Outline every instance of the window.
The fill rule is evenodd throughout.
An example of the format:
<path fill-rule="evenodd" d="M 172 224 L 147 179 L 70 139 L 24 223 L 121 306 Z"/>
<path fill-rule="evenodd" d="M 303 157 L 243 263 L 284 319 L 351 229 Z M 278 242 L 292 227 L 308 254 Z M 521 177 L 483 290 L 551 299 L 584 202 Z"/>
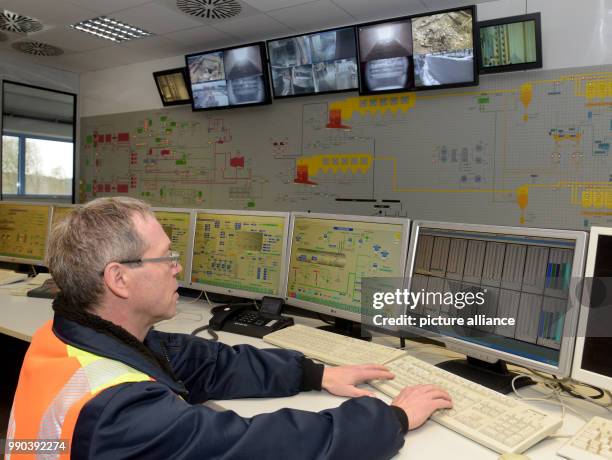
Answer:
<path fill-rule="evenodd" d="M 5 81 L 3 83 L 2 126 L 2 199 L 14 200 L 21 199 L 73 201 L 75 148 L 75 117 L 76 95 Z"/>

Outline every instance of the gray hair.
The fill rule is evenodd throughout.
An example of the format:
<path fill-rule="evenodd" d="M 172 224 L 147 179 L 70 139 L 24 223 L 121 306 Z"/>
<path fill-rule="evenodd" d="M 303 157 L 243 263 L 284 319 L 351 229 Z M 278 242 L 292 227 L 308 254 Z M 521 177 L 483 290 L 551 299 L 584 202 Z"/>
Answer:
<path fill-rule="evenodd" d="M 50 272 L 66 300 L 85 309 L 89 310 L 99 302 L 104 291 L 104 280 L 101 274 L 110 262 L 140 258 L 147 248 L 145 243 L 135 229 L 133 219 L 136 214 L 143 217 L 154 216 L 149 205 L 137 199 L 125 197 L 98 198 L 75 209 L 65 218 L 55 224 L 51 231 L 47 255 L 47 263 Z"/>

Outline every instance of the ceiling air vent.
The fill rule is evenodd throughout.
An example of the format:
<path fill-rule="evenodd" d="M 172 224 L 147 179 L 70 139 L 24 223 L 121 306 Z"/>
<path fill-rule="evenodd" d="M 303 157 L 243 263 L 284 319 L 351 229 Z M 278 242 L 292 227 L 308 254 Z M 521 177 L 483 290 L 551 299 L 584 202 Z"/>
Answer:
<path fill-rule="evenodd" d="M 6 10 L 0 11 L 0 30 L 17 33 L 23 33 L 25 34 L 39 31 L 43 29 L 43 24 L 36 20 L 29 17 L 20 15 Z"/>
<path fill-rule="evenodd" d="M 178 8 L 183 12 L 189 15 L 207 19 L 226 19 L 234 17 L 240 14 L 242 10 L 242 7 L 239 1 L 235 0 L 177 0 L 176 3 Z"/>
<path fill-rule="evenodd" d="M 33 41 L 24 41 L 20 42 L 14 43 L 13 42 L 12 47 L 16 50 L 26 54 L 42 56 L 58 56 L 63 54 L 63 50 L 59 48 L 45 43 Z"/>

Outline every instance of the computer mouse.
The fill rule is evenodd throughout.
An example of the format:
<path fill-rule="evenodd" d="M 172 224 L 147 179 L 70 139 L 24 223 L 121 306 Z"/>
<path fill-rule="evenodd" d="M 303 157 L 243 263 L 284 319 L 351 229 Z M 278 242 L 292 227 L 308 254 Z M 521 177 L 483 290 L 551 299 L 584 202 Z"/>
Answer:
<path fill-rule="evenodd" d="M 498 457 L 498 460 L 530 460 L 530 457 L 527 456 L 522 454 L 512 453 L 505 453 Z"/>

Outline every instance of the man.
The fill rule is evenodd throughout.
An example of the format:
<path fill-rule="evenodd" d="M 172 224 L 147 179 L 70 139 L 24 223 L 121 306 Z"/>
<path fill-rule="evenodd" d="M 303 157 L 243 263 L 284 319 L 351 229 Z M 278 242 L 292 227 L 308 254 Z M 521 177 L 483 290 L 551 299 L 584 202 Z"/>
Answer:
<path fill-rule="evenodd" d="M 165 233 L 146 204 L 130 198 L 102 198 L 77 209 L 53 229 L 49 243 L 48 266 L 62 293 L 54 302 L 55 318 L 36 333 L 23 364 L 9 424 L 8 439 L 69 439 L 72 459 L 98 459 L 321 458 L 389 458 L 402 447 L 404 433 L 421 425 L 436 409 L 452 407 L 448 393 L 429 385 L 405 389 L 389 406 L 354 386 L 367 380 L 394 378 L 383 366 L 372 365 L 325 368 L 293 351 L 276 349 L 260 350 L 247 346 L 232 347 L 181 334 L 169 334 L 151 330 L 155 322 L 175 316 L 178 297 L 176 276 L 182 269 Z M 217 412 L 199 403 L 209 399 L 287 396 L 303 391 L 323 389 L 335 395 L 354 397 L 334 409 L 316 413 L 287 409 L 246 419 L 230 411 Z"/>

